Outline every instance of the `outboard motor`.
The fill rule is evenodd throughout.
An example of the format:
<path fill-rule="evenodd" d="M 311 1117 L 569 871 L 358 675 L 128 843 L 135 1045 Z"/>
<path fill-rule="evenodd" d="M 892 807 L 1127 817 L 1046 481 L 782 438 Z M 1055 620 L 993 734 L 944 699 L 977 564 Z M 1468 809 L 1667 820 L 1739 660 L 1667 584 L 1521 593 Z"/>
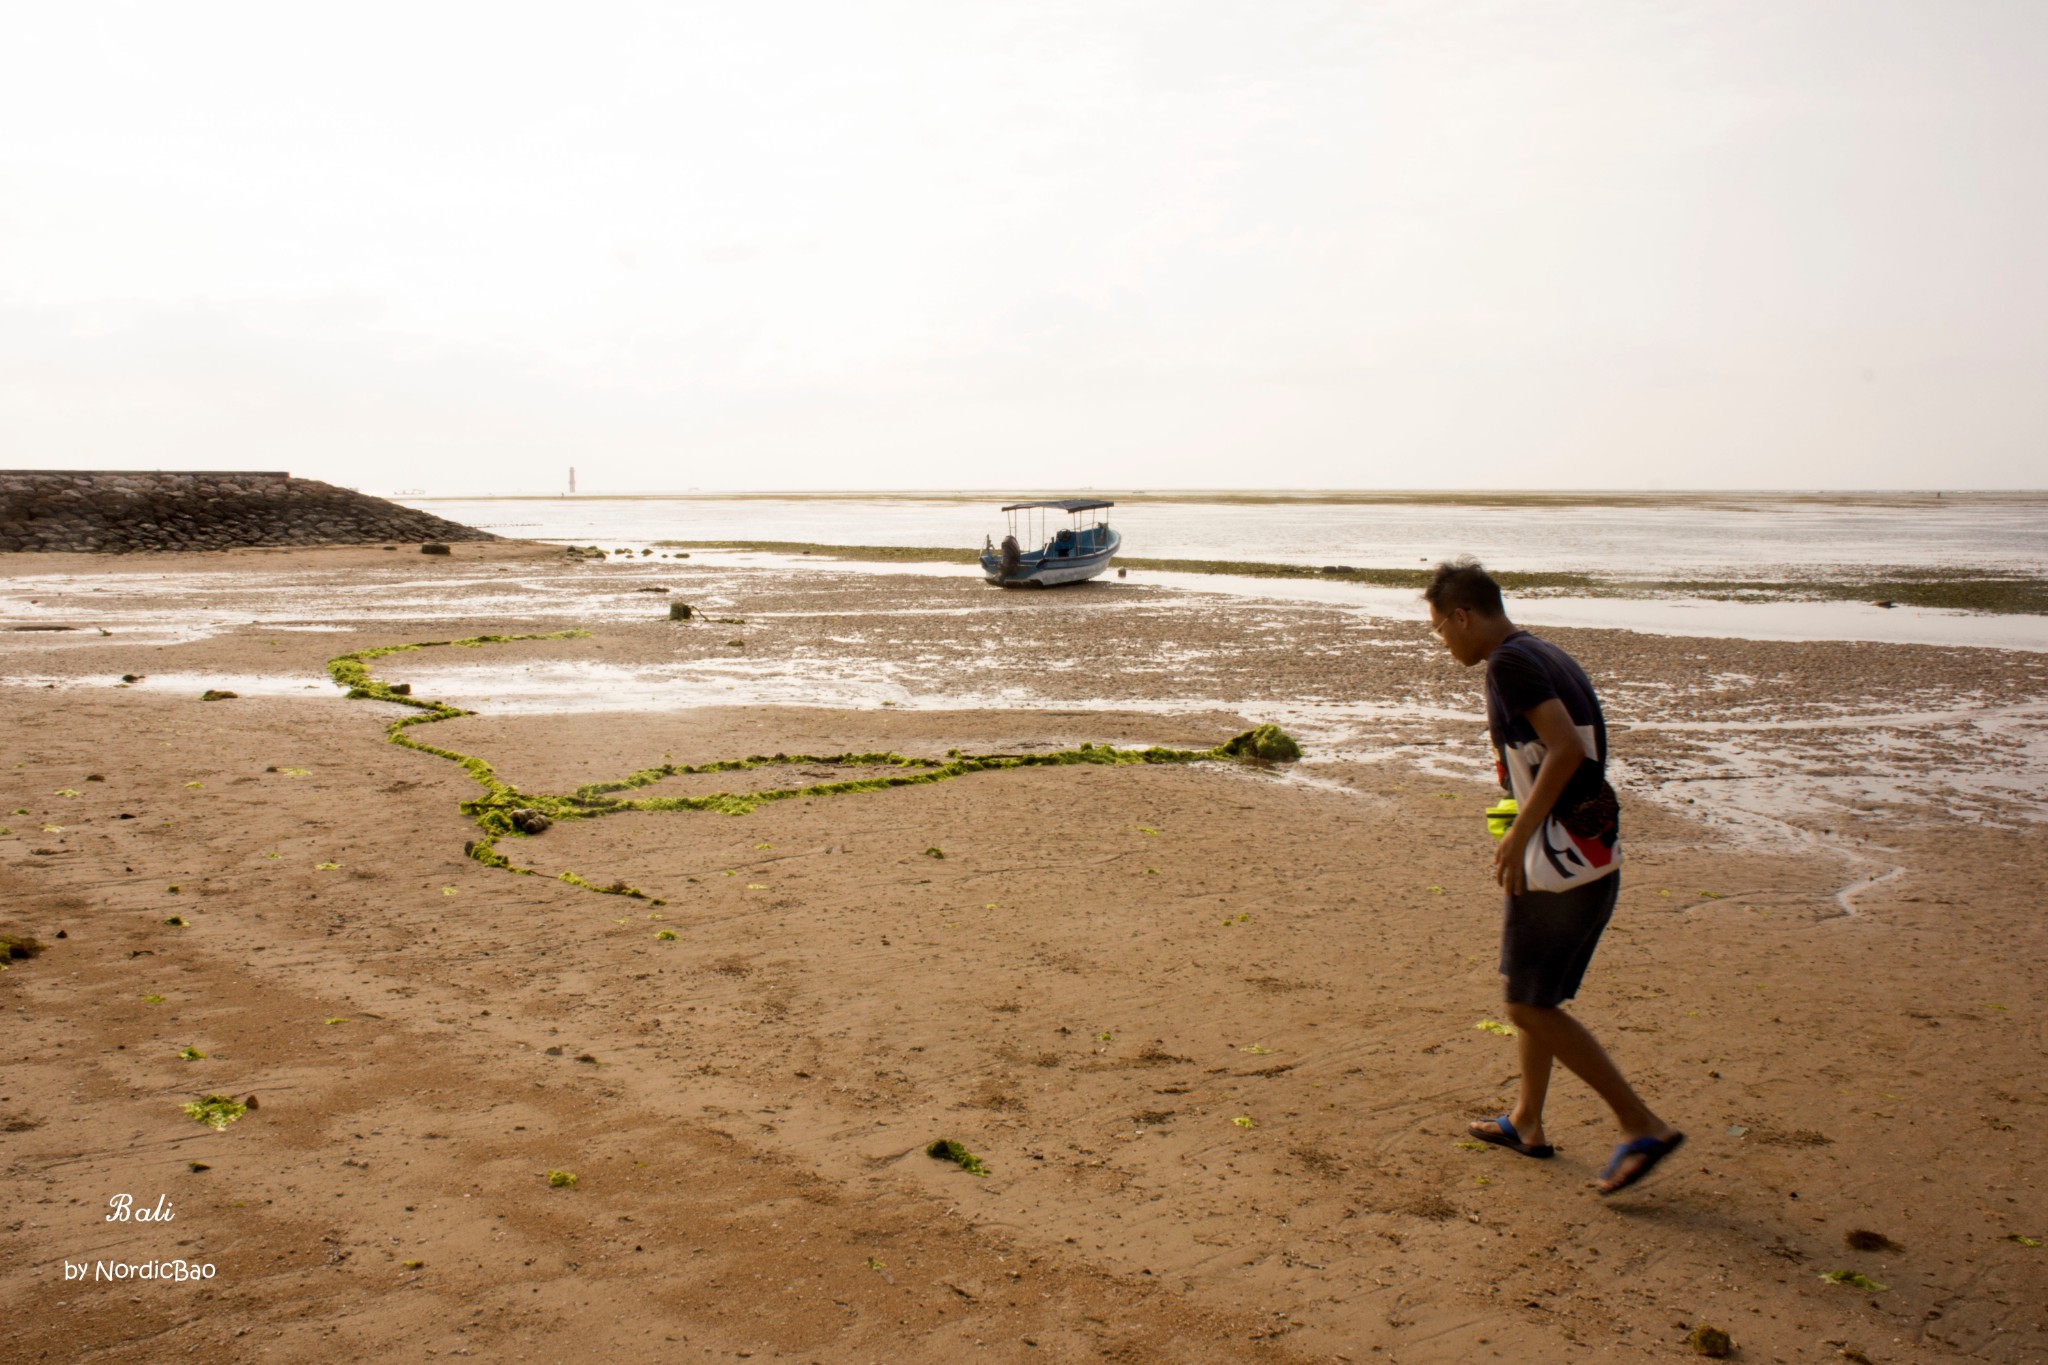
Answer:
<path fill-rule="evenodd" d="M 1001 545 L 1001 576 L 1006 579 L 1016 577 L 1021 568 L 1021 548 L 1016 538 L 1012 535 L 1006 536 Z"/>

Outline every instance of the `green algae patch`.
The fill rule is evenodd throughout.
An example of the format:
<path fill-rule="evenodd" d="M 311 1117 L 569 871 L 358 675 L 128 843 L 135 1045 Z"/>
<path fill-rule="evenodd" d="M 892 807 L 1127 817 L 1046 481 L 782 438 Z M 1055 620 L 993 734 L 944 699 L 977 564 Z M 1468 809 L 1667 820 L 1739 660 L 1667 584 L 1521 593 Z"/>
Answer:
<path fill-rule="evenodd" d="M 937 1139 L 927 1146 L 926 1154 L 932 1158 L 954 1162 L 971 1175 L 984 1178 L 989 1174 L 982 1160 L 957 1141 L 950 1139 Z"/>
<path fill-rule="evenodd" d="M 1876 1282 L 1858 1272 L 1844 1269 L 1838 1269 L 1824 1274 L 1819 1278 L 1825 1283 L 1846 1285 L 1863 1291 L 1875 1293 L 1888 1291 L 1888 1286 Z"/>
<path fill-rule="evenodd" d="M 640 900 L 653 905 L 666 905 L 667 901 L 649 896 L 649 894 L 620 880 L 606 885 L 597 885 L 569 870 L 558 874 L 557 880 L 602 894 L 615 895 Z"/>
<path fill-rule="evenodd" d="M 1696 1354 L 1713 1358 L 1725 1358 L 1732 1354 L 1734 1347 L 1730 1336 L 1725 1330 L 1702 1324 L 1694 1327 L 1687 1339 L 1687 1344 Z"/>
<path fill-rule="evenodd" d="M 548 1185 L 552 1188 L 573 1188 L 579 1182 L 576 1173 L 564 1170 L 549 1170 L 546 1176 Z"/>
<path fill-rule="evenodd" d="M 518 875 L 536 875 L 536 868 L 517 865 L 499 846 L 504 841 L 533 837 L 557 821 L 597 818 L 621 812 L 706 811 L 738 818 L 770 802 L 873 792 L 944 781 L 980 772 L 1082 764 L 1101 766 L 1229 761 L 1292 762 L 1302 755 L 1298 744 L 1276 725 L 1262 725 L 1209 749 L 1122 749 L 1090 743 L 1053 753 L 968 755 L 955 748 L 942 760 L 887 751 L 822 755 L 778 753 L 693 765 L 666 762 L 614 781 L 585 784 L 566 794 L 528 793 L 505 781 L 485 759 L 427 743 L 408 733 L 417 727 L 474 713 L 441 701 L 411 696 L 410 688 L 376 679 L 368 666 L 378 659 L 431 648 L 475 648 L 502 643 L 588 638 L 589 631 L 569 630 L 541 634 L 493 635 L 375 647 L 336 656 L 326 666 L 331 679 L 353 699 L 384 701 L 409 710 L 386 726 L 387 741 L 459 765 L 482 791 L 459 806 L 480 832 L 463 846 L 472 861 Z M 794 766 L 884 769 L 880 775 L 698 796 L 632 795 L 669 777 L 744 772 Z M 664 901 L 622 881 L 601 884 L 564 869 L 554 879 L 582 889 L 664 905 Z M 935 846 L 928 856 L 945 857 Z"/>
<path fill-rule="evenodd" d="M 181 1060 L 190 1061 L 204 1060 L 207 1054 L 193 1046 L 187 1046 L 179 1051 L 178 1056 Z"/>
<path fill-rule="evenodd" d="M 189 1117 L 217 1131 L 223 1130 L 245 1114 L 246 1106 L 229 1096 L 217 1094 L 208 1094 L 198 1101 L 185 1103 L 182 1107 L 183 1112 Z"/>
<path fill-rule="evenodd" d="M 1265 762 L 1293 762 L 1302 758 L 1302 751 L 1298 743 L 1277 725 L 1265 724 L 1235 737 L 1222 746 L 1220 753 L 1226 756 L 1255 758 Z"/>
<path fill-rule="evenodd" d="M 31 936 L 11 934 L 0 934 L 0 970 L 5 970 L 9 962 L 36 957 L 46 950 L 46 945 Z"/>

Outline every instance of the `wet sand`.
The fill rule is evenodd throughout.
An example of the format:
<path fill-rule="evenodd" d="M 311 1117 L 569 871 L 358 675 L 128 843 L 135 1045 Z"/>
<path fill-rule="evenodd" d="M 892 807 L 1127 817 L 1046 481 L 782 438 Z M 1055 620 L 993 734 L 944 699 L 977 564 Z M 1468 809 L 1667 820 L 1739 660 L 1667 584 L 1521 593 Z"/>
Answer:
<path fill-rule="evenodd" d="M 1668 1357 L 1701 1321 L 1730 1330 L 1744 1360 L 2032 1360 L 2048 1343 L 2048 1241 L 2040 1064 L 2048 948 L 2038 810 L 2048 771 L 2048 659 L 1983 649 L 1678 639 L 1557 629 L 1604 690 L 1626 813 L 1622 904 L 1576 1008 L 1689 1143 L 1642 1191 L 1603 1201 L 1586 1188 L 1615 1138 L 1594 1098 L 1569 1077 L 1553 1087 L 1550 1164 L 1464 1141 L 1513 1091 L 1513 1042 L 1498 1036 L 1497 909 L 1479 811 L 1492 797 L 1476 688 L 1416 627 L 1334 607 L 1110 584 L 1052 594 L 995 593 L 974 581 L 667 561 L 579 565 L 530 546 L 461 547 L 448 563 L 356 550 L 106 560 L 15 556 L 0 567 L 0 623 L 77 624 L 70 632 L 0 632 L 4 732 L 0 928 L 48 945 L 0 977 L 13 1046 L 0 1088 L 0 1146 L 18 1211 L 0 1231 L 0 1359 L 342 1359 L 387 1352 L 509 1359 L 1064 1360 L 1632 1360 Z M 568 822 L 503 850 L 549 876 L 515 876 L 464 857 L 474 783 L 457 764 L 385 742 L 397 706 L 341 698 L 324 663 L 353 648 L 575 627 L 590 637 L 386 656 L 372 670 L 478 712 L 411 732 L 534 792 L 748 754 L 1049 752 L 1086 742 L 1199 748 L 1276 719 L 1309 749 L 1299 766 L 1047 767 L 771 804 L 739 817 L 684 810 Z M 64 1282 L 63 1264 L 174 1258 L 215 1265 L 205 1284 Z M 218 1134 L 178 1111 L 209 1091 L 260 1101 Z M 102 1221 L 120 1191 L 176 1207 L 166 1224 Z M 941 1137 L 983 1157 L 986 1179 L 923 1155 Z M 667 902 L 598 894 L 551 878 L 564 870 Z M 667 622 L 669 599 L 742 624 Z M 1882 1293 L 1822 1281 L 1836 1269 L 1866 1274 Z"/>

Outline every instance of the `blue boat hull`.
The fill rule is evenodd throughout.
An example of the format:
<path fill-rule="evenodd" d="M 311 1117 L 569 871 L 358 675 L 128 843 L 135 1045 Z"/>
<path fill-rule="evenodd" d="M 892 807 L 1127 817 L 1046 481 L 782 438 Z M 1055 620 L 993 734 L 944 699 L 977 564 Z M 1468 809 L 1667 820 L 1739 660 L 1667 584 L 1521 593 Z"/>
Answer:
<path fill-rule="evenodd" d="M 1098 576 L 1108 568 L 1121 543 L 1121 536 L 1115 529 L 1108 529 L 1106 544 L 1083 552 L 1061 556 L 1050 547 L 1021 556 L 1016 572 L 1004 576 L 1001 555 L 984 552 L 980 557 L 986 581 L 992 585 L 1008 587 L 1045 587 L 1084 581 Z"/>

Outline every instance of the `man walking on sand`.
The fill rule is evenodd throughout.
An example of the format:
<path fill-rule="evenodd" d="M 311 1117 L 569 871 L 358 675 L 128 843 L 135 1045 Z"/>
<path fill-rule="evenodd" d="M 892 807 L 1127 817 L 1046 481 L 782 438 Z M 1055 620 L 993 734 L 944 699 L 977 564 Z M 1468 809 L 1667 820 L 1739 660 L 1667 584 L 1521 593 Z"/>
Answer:
<path fill-rule="evenodd" d="M 1506 892 L 1500 970 L 1506 981 L 1506 1013 L 1516 1028 L 1522 1078 L 1512 1113 L 1472 1123 L 1473 1137 L 1539 1159 L 1555 1155 L 1544 1134 L 1543 1115 L 1554 1060 L 1587 1082 L 1611 1108 L 1625 1136 L 1595 1186 L 1605 1196 L 1637 1184 L 1682 1143 L 1685 1136 L 1645 1106 L 1590 1032 L 1560 1007 L 1575 994 L 1618 898 L 1620 853 L 1616 801 L 1603 773 L 1607 750 L 1604 720 L 1594 690 L 1581 667 L 1557 646 L 1515 626 L 1506 615 L 1499 586 L 1475 560 L 1439 564 L 1424 594 L 1432 630 L 1461 665 L 1487 664 L 1485 690 L 1490 735 L 1518 813 L 1495 851 L 1494 874 Z"/>

